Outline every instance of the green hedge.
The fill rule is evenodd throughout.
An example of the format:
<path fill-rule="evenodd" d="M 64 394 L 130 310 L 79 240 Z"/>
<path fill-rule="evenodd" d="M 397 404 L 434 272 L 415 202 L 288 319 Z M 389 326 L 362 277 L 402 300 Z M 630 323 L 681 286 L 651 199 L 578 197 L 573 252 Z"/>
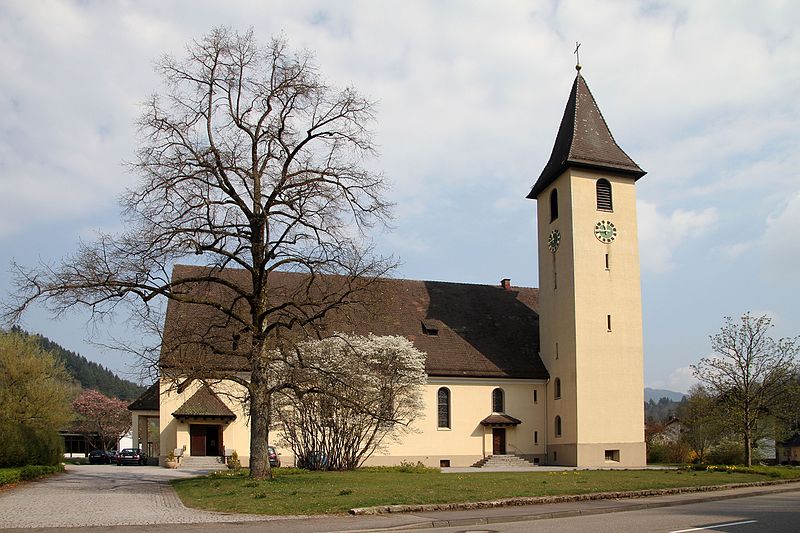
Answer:
<path fill-rule="evenodd" d="M 64 471 L 64 466 L 60 464 L 56 465 L 29 465 L 22 467 L 4 468 L 0 468 L 0 485 L 11 484 L 34 479 Z"/>
<path fill-rule="evenodd" d="M 0 433 L 3 437 L 3 442 L 0 448 L 0 467 L 7 467 L 31 465 L 59 465 L 63 458 L 63 440 L 55 429 L 33 428 L 21 424 L 9 423 L 0 424 Z"/>

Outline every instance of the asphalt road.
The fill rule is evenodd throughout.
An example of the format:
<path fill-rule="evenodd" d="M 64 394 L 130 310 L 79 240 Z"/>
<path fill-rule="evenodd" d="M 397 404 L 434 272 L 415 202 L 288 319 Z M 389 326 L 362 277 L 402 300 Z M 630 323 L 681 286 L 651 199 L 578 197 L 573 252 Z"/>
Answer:
<path fill-rule="evenodd" d="M 422 530 L 440 533 L 493 532 L 518 533 L 534 531 L 538 533 L 558 533 L 581 532 L 604 533 L 650 532 L 657 533 L 681 533 L 708 531 L 738 533 L 797 533 L 800 529 L 800 490 L 796 491 L 660 508 L 544 520 L 498 523 L 476 526 L 440 528 Z"/>

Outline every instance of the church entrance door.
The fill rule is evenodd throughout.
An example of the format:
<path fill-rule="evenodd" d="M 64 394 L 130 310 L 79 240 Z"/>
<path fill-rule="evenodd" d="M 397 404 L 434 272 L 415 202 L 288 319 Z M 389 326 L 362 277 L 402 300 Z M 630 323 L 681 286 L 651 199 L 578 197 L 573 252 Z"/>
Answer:
<path fill-rule="evenodd" d="M 492 428 L 493 440 L 493 455 L 502 455 L 506 454 L 506 428 Z"/>
<path fill-rule="evenodd" d="M 208 425 L 190 424 L 190 456 L 219 456 L 222 448 L 221 435 L 221 426 L 217 425 Z"/>

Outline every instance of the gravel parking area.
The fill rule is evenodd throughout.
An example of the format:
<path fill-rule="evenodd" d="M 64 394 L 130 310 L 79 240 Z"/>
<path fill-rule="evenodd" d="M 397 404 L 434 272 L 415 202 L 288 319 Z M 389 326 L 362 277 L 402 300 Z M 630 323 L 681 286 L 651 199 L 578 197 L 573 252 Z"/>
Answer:
<path fill-rule="evenodd" d="M 77 527 L 128 525 L 263 521 L 270 517 L 217 513 L 185 508 L 168 482 L 172 479 L 200 475 L 208 471 L 174 470 L 151 466 L 66 465 L 66 473 L 0 492 L 0 529 L 14 528 Z"/>

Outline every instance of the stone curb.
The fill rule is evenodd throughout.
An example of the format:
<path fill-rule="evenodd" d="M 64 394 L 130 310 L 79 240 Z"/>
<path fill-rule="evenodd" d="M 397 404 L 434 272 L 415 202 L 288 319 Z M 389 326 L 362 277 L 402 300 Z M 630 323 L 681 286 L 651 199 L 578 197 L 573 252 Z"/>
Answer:
<path fill-rule="evenodd" d="M 395 505 L 354 508 L 349 510 L 350 515 L 374 515 L 394 513 L 404 513 L 487 509 L 503 507 L 578 502 L 582 501 L 632 499 L 659 496 L 705 492 L 711 492 L 743 488 L 760 487 L 800 483 L 800 479 L 792 479 L 709 486 L 641 490 L 551 496 L 509 498 L 485 501 L 454 503 Z"/>

